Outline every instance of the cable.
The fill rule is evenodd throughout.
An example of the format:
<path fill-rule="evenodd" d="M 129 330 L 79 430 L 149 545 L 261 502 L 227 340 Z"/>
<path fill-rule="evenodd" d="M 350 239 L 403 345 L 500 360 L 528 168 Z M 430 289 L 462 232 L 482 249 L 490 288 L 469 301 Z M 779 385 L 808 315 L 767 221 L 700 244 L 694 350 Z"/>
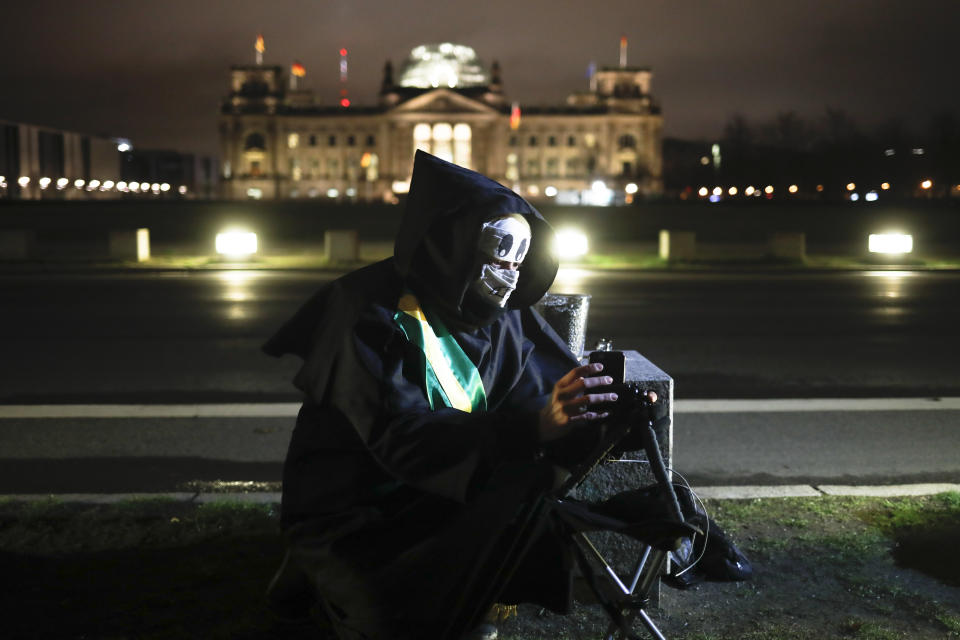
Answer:
<path fill-rule="evenodd" d="M 706 507 L 703 501 L 698 494 L 694 491 L 685 477 L 679 472 L 672 468 L 666 467 L 669 472 L 676 475 L 681 481 L 680 486 L 688 491 L 703 512 L 706 524 L 703 534 L 704 542 L 703 548 L 697 558 L 684 569 L 676 574 L 675 577 L 681 576 L 692 569 L 702 560 L 705 555 L 710 526 L 710 518 Z M 615 462 L 645 464 L 649 464 L 649 460 L 629 459 L 608 459 L 607 462 Z M 695 542 L 696 534 L 690 537 L 691 543 L 695 549 Z"/>

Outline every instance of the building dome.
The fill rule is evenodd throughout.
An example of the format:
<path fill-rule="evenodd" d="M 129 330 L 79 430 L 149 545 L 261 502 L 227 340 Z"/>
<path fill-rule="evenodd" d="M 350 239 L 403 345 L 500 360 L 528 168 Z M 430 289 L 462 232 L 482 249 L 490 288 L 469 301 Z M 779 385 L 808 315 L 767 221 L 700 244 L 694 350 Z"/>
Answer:
<path fill-rule="evenodd" d="M 449 88 L 459 88 L 485 86 L 489 84 L 489 76 L 472 47 L 450 43 L 441 44 L 421 45 L 413 49 L 406 61 L 402 64 L 399 86 L 427 89 L 440 87 Z"/>

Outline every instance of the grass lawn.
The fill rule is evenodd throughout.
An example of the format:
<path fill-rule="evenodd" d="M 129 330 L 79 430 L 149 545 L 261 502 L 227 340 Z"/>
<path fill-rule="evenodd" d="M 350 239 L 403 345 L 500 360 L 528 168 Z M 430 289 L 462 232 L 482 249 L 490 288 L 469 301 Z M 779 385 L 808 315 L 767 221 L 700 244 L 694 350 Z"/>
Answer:
<path fill-rule="evenodd" d="M 270 616 L 263 603 L 264 588 L 283 555 L 276 506 L 223 502 L 200 505 L 169 500 L 141 500 L 109 505 L 82 505 L 45 501 L 0 503 L 0 597 L 4 610 L 2 638 L 322 638 L 310 627 L 284 625 Z M 668 637 L 700 640 L 846 637 L 867 639 L 960 637 L 960 494 L 890 499 L 833 497 L 708 502 L 709 511 L 753 561 L 756 577 L 747 583 L 703 584 L 686 592 L 663 588 L 662 607 L 654 616 Z M 555 616 L 522 605 L 519 616 L 501 625 L 501 638 L 508 640 L 599 638 L 603 620 L 596 607 L 578 605 L 571 616 Z"/>

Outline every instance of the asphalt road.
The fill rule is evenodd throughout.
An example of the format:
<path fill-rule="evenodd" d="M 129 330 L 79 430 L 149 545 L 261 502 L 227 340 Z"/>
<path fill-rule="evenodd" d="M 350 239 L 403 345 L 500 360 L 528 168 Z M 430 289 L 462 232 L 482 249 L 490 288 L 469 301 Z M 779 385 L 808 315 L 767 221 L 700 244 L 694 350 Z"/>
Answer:
<path fill-rule="evenodd" d="M 923 272 L 764 273 L 610 273 L 562 270 L 554 290 L 589 292 L 592 296 L 588 327 L 588 345 L 603 337 L 613 338 L 615 347 L 638 350 L 675 379 L 677 398 L 960 395 L 960 331 L 960 274 Z M 0 354 L 0 403 L 249 401 L 297 399 L 289 381 L 298 364 L 292 359 L 276 360 L 260 354 L 259 346 L 330 274 L 256 271 L 142 273 L 0 276 Z"/>
<path fill-rule="evenodd" d="M 844 409 L 805 411 L 765 408 L 762 398 L 895 398 L 960 396 L 959 274 L 922 272 L 792 273 L 611 273 L 563 271 L 554 289 L 592 293 L 587 344 L 601 337 L 612 338 L 616 347 L 639 350 L 676 380 L 675 465 L 697 483 L 959 481 L 960 477 L 960 410 L 948 407 L 929 411 Z M 289 381 L 298 363 L 261 356 L 257 347 L 329 274 L 216 270 L 202 273 L 0 275 L 0 405 L 261 402 L 297 402 Z M 168 490 L 189 479 L 276 480 L 292 421 L 291 417 L 16 418 L 0 416 L 0 492 Z M 701 398 L 757 398 L 748 412 L 682 411 L 683 402 Z"/>

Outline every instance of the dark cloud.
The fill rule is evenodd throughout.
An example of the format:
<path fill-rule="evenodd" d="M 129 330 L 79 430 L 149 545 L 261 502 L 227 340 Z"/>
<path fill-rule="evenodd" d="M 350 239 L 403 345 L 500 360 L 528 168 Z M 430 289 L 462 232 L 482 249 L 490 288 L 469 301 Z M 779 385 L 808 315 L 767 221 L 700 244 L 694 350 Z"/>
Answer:
<path fill-rule="evenodd" d="M 287 65 L 297 58 L 308 68 L 307 84 L 331 104 L 338 93 L 337 50 L 344 45 L 350 52 L 350 91 L 355 103 L 374 102 L 385 59 L 399 64 L 414 45 L 427 42 L 456 41 L 473 46 L 485 61 L 500 60 L 508 96 L 523 103 L 549 103 L 586 87 L 585 71 L 588 63 L 617 64 L 620 34 L 629 36 L 630 63 L 654 68 L 654 92 L 663 104 L 668 135 L 715 137 L 731 113 L 766 119 L 788 109 L 814 119 L 828 106 L 845 109 L 867 125 L 897 115 L 917 125 L 934 113 L 960 106 L 952 40 L 960 28 L 960 4 L 954 0 L 777 0 L 683 0 L 586 2 L 494 0 L 487 2 L 273 0 L 169 0 L 162 2 L 36 0 L 5 8 L 0 34 L 5 60 L 0 69 L 0 117 L 131 137 L 142 146 L 216 152 L 216 107 L 226 90 L 228 66 L 253 61 L 253 37 L 263 31 L 267 44 L 266 62 Z"/>

